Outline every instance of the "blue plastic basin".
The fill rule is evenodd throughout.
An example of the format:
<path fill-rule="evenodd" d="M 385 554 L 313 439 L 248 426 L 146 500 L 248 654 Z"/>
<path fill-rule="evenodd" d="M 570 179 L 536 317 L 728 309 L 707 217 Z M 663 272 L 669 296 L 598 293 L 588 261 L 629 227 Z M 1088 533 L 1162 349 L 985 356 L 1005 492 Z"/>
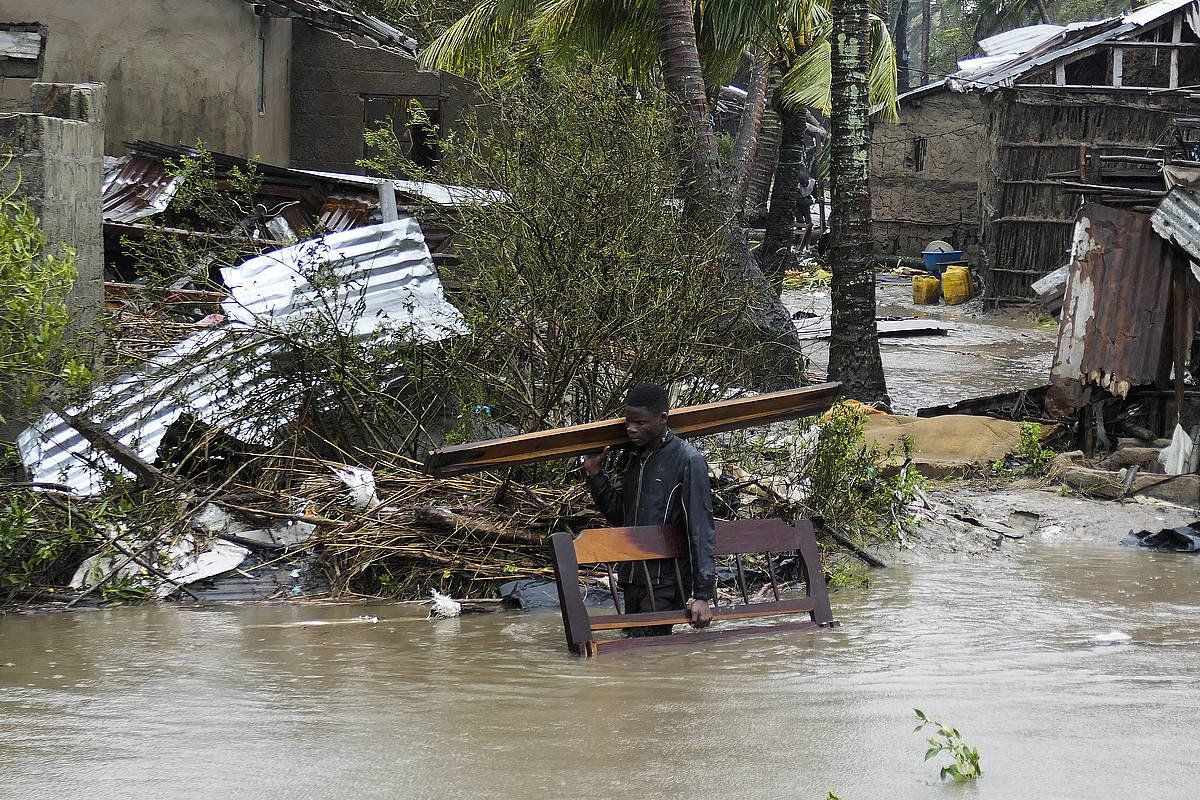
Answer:
<path fill-rule="evenodd" d="M 942 274 L 943 268 L 946 264 L 961 261 L 963 256 L 963 251 L 935 252 L 925 251 L 922 253 L 924 260 L 926 269 L 932 274 L 940 279 Z"/>

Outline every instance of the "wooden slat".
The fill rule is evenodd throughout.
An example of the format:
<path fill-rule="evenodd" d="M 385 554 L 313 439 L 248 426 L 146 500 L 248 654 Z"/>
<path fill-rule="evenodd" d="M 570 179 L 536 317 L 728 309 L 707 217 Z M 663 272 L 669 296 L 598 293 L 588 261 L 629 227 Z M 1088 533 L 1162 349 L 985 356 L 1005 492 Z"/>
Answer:
<path fill-rule="evenodd" d="M 628 614 L 595 615 L 590 617 L 589 626 L 592 631 L 625 629 L 670 624 L 689 624 L 689 618 L 685 610 Z M 759 603 L 730 607 L 722 607 L 713 609 L 714 622 L 735 619 L 746 619 L 809 612 L 813 610 L 815 605 L 811 597 L 767 603 Z"/>
<path fill-rule="evenodd" d="M 592 529 L 584 531 L 574 542 L 578 564 L 589 564 L 619 561 L 637 561 L 687 556 L 687 546 L 679 526 L 639 526 L 635 527 Z M 795 550 L 798 545 L 797 529 L 780 520 L 717 520 L 716 526 L 715 554 L 719 556 L 737 554 L 754 554 Z"/>
<path fill-rule="evenodd" d="M 555 459 L 599 451 L 602 447 L 629 445 L 623 417 L 521 435 L 445 447 L 430 452 L 426 468 L 435 475 L 452 475 L 466 472 Z M 677 409 L 670 412 L 670 428 L 678 435 L 685 438 L 755 426 L 798 417 L 819 414 L 829 409 L 838 396 L 841 383 L 827 383 L 814 386 Z"/>
<path fill-rule="evenodd" d="M 796 549 L 798 544 L 797 529 L 778 519 L 770 520 L 747 520 L 717 521 L 716 526 L 715 554 L 719 556 L 737 554 L 756 554 L 770 552 L 782 552 Z"/>
<path fill-rule="evenodd" d="M 590 529 L 582 532 L 574 541 L 576 559 L 579 564 L 589 564 L 622 561 L 638 561 L 680 557 L 686 554 L 686 546 L 682 538 L 682 530 L 677 526 L 641 526 L 637 527 Z"/>
<path fill-rule="evenodd" d="M 612 653 L 649 647 L 666 646 L 675 646 L 691 644 L 703 645 L 716 640 L 808 630 L 823 627 L 817 623 L 805 620 L 774 625 L 752 625 L 690 634 L 654 637 L 623 638 L 590 642 L 589 655 L 597 655 L 601 652 Z"/>

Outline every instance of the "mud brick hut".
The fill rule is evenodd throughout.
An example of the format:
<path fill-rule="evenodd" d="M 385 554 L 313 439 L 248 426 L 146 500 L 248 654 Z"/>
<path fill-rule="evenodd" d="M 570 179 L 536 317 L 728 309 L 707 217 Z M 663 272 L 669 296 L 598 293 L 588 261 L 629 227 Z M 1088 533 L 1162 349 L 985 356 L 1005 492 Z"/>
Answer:
<path fill-rule="evenodd" d="M 1163 0 L 1117 17 L 1065 26 L 1035 25 L 980 41 L 984 56 L 959 63 L 959 73 L 901 96 L 901 124 L 876 126 L 872 146 L 872 198 L 877 252 L 881 255 L 917 256 L 929 240 L 944 239 L 964 250 L 983 279 L 987 295 L 994 304 L 1029 297 L 1032 282 L 1067 263 L 1078 198 L 1050 176 L 1073 170 L 1097 156 L 1159 157 L 1176 118 L 1200 113 L 1200 0 Z"/>

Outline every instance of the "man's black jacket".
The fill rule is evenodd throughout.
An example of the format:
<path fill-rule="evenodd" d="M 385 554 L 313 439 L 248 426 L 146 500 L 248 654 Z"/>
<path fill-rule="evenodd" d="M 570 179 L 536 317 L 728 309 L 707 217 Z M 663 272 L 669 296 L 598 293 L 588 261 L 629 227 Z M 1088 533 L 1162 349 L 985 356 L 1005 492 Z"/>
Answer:
<path fill-rule="evenodd" d="M 681 588 L 696 599 L 709 600 L 713 594 L 715 533 L 708 465 L 704 455 L 668 430 L 661 445 L 644 458 L 638 449 L 629 450 L 618 485 L 614 486 L 605 473 L 588 477 L 588 484 L 597 506 L 612 526 L 627 526 L 679 524 L 685 529 L 689 552 L 689 568 L 684 579 L 689 585 Z M 651 578 L 656 582 L 662 579 L 664 569 L 672 579 L 669 559 L 649 563 Z M 622 565 L 620 576 L 622 581 L 629 583 L 633 572 L 630 565 Z"/>

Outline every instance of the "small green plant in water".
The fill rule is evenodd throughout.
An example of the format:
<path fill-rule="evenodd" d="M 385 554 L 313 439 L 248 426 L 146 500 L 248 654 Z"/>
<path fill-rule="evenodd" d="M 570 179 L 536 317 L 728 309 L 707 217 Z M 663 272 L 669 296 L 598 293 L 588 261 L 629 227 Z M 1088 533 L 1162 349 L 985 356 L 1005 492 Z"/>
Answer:
<path fill-rule="evenodd" d="M 828 585 L 830 589 L 855 588 L 867 586 L 869 582 L 868 572 L 860 562 L 843 559 L 831 564 L 828 570 Z"/>
<path fill-rule="evenodd" d="M 1056 454 L 1042 444 L 1043 428 L 1039 423 L 1020 423 L 1019 433 L 1020 437 L 1019 454 L 1025 462 L 1025 472 L 1030 475 L 1038 476 L 1044 474 L 1049 468 Z"/>
<path fill-rule="evenodd" d="M 970 781 L 981 777 L 980 758 L 978 750 L 967 745 L 956 728 L 948 726 L 929 717 L 919 709 L 913 709 L 920 723 L 913 731 L 918 732 L 931 728 L 935 729 L 936 733 L 928 739 L 929 747 L 925 755 L 925 762 L 945 753 L 953 758 L 953 763 L 941 767 L 939 773 L 941 780 L 949 777 L 958 782 Z"/>

